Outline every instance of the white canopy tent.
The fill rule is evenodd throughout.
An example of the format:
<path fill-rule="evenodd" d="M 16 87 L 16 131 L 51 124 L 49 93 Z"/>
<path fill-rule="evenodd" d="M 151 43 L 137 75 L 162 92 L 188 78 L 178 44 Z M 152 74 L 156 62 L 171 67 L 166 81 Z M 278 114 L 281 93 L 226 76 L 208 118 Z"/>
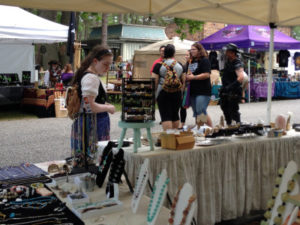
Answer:
<path fill-rule="evenodd" d="M 12 44 L 20 43 L 24 44 L 41 43 L 45 43 L 66 42 L 68 35 L 68 27 L 45 19 L 37 16 L 22 9 L 17 7 L 4 6 L 0 6 L 0 43 L 14 43 Z"/>
<path fill-rule="evenodd" d="M 18 73 L 20 82 L 22 79 L 22 71 L 31 71 L 31 82 L 37 81 L 34 75 L 35 57 L 34 43 L 45 43 L 66 42 L 68 35 L 68 27 L 45 19 L 37 16 L 17 7 L 5 6 L 0 6 L 0 73 Z"/>
<path fill-rule="evenodd" d="M 176 50 L 176 54 L 175 56 L 176 60 L 184 64 L 185 62 L 185 56 L 187 52 L 191 47 L 194 42 L 193 41 L 185 40 L 181 40 L 177 37 L 174 37 L 173 39 L 160 41 L 146 46 L 138 50 L 135 50 L 133 61 L 133 76 L 139 78 L 143 78 L 147 77 L 148 79 L 151 75 L 150 70 L 154 61 L 160 57 L 159 50 L 160 46 L 169 44 L 173 44 L 174 45 Z"/>
<path fill-rule="evenodd" d="M 269 25 L 271 28 L 269 58 L 272 59 L 273 52 L 274 30 L 275 26 L 293 26 L 300 25 L 300 0 L 163 0 L 147 0 L 143 1 L 137 0 L 66 0 L 63 1 L 59 0 L 46 1 L 42 0 L 0 0 L 0 4 L 20 6 L 23 7 L 44 9 L 53 10 L 78 11 L 114 13 L 127 13 L 131 12 L 143 15 L 156 16 L 171 16 L 190 19 L 231 24 L 260 25 Z M 272 73 L 273 61 L 271 60 L 269 66 L 268 79 L 268 95 L 267 122 L 269 123 L 271 119 L 271 97 Z"/>

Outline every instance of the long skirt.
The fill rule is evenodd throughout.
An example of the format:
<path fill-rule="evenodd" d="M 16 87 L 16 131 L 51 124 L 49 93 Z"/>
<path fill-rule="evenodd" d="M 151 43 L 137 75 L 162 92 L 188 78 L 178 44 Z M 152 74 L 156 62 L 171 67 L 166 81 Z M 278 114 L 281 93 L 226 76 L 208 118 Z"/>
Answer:
<path fill-rule="evenodd" d="M 83 129 L 84 115 L 82 114 L 77 118 L 74 121 L 72 125 L 71 136 L 71 142 L 72 156 L 83 159 L 84 154 L 83 150 L 83 146 L 84 136 L 88 137 L 87 138 L 86 155 L 88 157 L 88 161 L 94 161 L 96 158 L 97 146 L 97 142 L 100 141 L 110 140 L 110 121 L 109 116 L 107 112 L 101 112 L 103 113 L 91 114 L 85 114 L 85 125 L 86 129 Z M 86 132 L 86 135 L 83 133 Z"/>

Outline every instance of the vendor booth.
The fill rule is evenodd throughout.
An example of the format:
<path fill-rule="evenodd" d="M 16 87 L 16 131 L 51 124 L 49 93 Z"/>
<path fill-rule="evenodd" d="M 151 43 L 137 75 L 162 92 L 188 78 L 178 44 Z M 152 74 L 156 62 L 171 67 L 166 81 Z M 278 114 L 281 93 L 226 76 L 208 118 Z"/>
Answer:
<path fill-rule="evenodd" d="M 265 56 L 264 52 L 268 50 L 269 46 L 270 28 L 265 26 L 239 25 L 228 25 L 228 26 L 200 41 L 206 50 L 220 50 L 229 43 L 235 43 L 239 48 L 243 49 L 247 52 L 251 51 L 256 58 L 252 59 L 253 63 L 248 64 L 248 72 L 251 78 L 250 81 L 250 94 L 254 99 L 267 98 L 268 93 L 267 88 L 268 87 L 267 80 L 267 76 L 264 67 L 266 65 L 257 65 L 256 61 L 260 60 L 262 63 L 269 60 Z M 298 97 L 298 93 L 295 93 L 295 89 L 300 88 L 300 83 L 288 83 L 289 79 L 284 79 L 288 74 L 285 68 L 295 66 L 291 63 L 282 66 L 279 62 L 278 69 L 273 71 L 272 97 L 292 97 L 290 96 Z M 279 51 L 279 59 L 280 61 L 281 52 L 284 54 L 290 54 L 286 51 L 281 51 L 278 50 L 299 49 L 300 47 L 300 42 L 276 30 L 274 31 L 274 49 Z M 288 94 L 289 91 L 295 94 Z M 290 88 L 294 90 L 287 90 Z"/>
<path fill-rule="evenodd" d="M 68 35 L 68 27 L 45 19 L 37 16 L 17 7 L 4 6 L 0 6 L 0 87 L 0 105 L 20 103 L 23 88 L 38 80 L 35 72 L 35 43 L 47 43 L 66 42 Z M 10 94 L 13 87 L 15 94 L 17 89 L 20 89 L 16 92 L 21 94 L 15 96 Z"/>
<path fill-rule="evenodd" d="M 182 63 L 185 63 L 185 59 L 184 57 L 189 49 L 191 48 L 191 45 L 195 42 L 187 40 L 182 40 L 182 41 L 177 37 L 173 37 L 173 39 L 169 40 L 160 41 L 149 45 L 138 50 L 136 50 L 134 55 L 133 62 L 133 77 L 136 78 L 147 78 L 151 77 L 151 73 L 150 72 L 153 62 L 160 57 L 159 52 L 159 50 L 160 46 L 169 44 L 173 44 L 174 45 L 176 50 L 176 54 L 175 56 L 176 60 Z"/>
<path fill-rule="evenodd" d="M 226 127 L 222 123 L 213 130 L 208 130 L 206 137 L 188 132 L 169 132 L 162 135 L 162 148 L 152 149 L 151 139 L 136 140 L 141 137 L 140 128 L 146 124 L 149 113 L 142 109 L 150 101 L 144 102 L 142 96 L 149 97 L 149 85 L 127 83 L 123 108 L 124 117 L 119 125 L 123 129 L 122 136 L 117 144 L 109 142 L 105 144 L 99 143 L 97 151 L 78 151 L 85 155 L 91 153 L 99 160 L 96 170 L 97 178 L 90 174 L 69 178 L 68 166 L 49 163 L 46 170 L 50 173 L 62 174 L 63 178 L 52 185 L 46 185 L 46 190 L 42 189 L 42 193 L 52 197 L 44 197 L 32 194 L 31 190 L 41 188 L 43 180 L 35 180 L 33 185 L 28 180 L 24 186 L 12 187 L 8 190 L 2 190 L 6 201 L 5 208 L 1 211 L 4 222 L 15 224 L 16 220 L 32 223 L 67 223 L 80 224 L 75 221 L 74 214 L 85 224 L 149 224 L 190 224 L 195 221 L 200 225 L 212 225 L 219 221 L 232 219 L 248 214 L 251 210 L 268 209 L 265 221 L 261 224 L 280 224 L 291 212 L 291 205 L 286 202 L 291 194 L 299 193 L 299 186 L 296 180 L 299 162 L 299 134 L 288 127 L 270 127 L 269 120 L 267 126 L 260 124 L 248 124 Z M 249 1 L 189 1 L 150 1 L 149 8 L 132 0 L 126 1 L 126 5 L 121 1 L 90 1 L 72 0 L 50 2 L 26 0 L 16 0 L 12 3 L 8 0 L 0 0 L 9 4 L 17 4 L 30 7 L 53 9 L 98 11 L 124 13 L 135 11 L 151 18 L 152 14 L 167 15 L 201 20 L 231 23 L 238 22 L 245 24 L 250 23 L 262 25 L 271 24 L 270 53 L 272 57 L 273 43 L 273 33 L 276 25 L 300 25 L 298 6 L 299 2 L 286 0 L 270 1 L 253 0 Z M 123 140 L 127 127 L 122 127 L 125 122 L 130 123 L 129 119 L 134 121 L 129 128 L 134 129 L 135 136 L 134 149 L 125 149 Z M 134 185 L 134 191 L 129 187 L 120 184 L 121 176 L 124 171 L 125 180 L 129 179 Z M 43 213 L 33 217 L 30 213 L 33 207 Z M 77 158 L 75 166 L 91 158 Z M 12 175 L 16 171 L 24 173 L 24 165 L 19 169 L 10 170 Z M 15 185 L 15 179 L 9 179 L 5 181 L 7 185 Z M 99 194 L 94 192 L 95 183 L 102 188 Z M 130 210 L 126 193 L 132 198 Z M 272 79 L 272 59 L 268 76 Z M 68 212 L 62 201 L 66 202 L 72 213 Z M 167 215 L 163 205 L 170 207 Z M 296 161 L 284 168 L 291 159 Z M 16 213 L 10 215 L 12 209 L 16 209 Z M 151 196 L 149 201 L 143 194 Z M 275 176 L 279 168 L 279 177 Z M 4 168 L 5 173 L 11 168 Z M 139 107 L 132 111 L 132 107 Z M 28 210 L 25 214 L 23 208 Z M 149 74 L 148 69 L 144 74 Z M 142 148 L 147 144 L 147 149 Z M 267 202 L 271 197 L 271 203 Z M 48 209 L 48 213 L 43 208 Z"/>

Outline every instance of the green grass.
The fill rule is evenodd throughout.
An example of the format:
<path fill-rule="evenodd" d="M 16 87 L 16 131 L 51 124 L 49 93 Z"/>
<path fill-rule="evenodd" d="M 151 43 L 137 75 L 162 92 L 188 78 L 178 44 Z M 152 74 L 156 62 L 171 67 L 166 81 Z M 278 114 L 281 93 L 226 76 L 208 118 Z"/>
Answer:
<path fill-rule="evenodd" d="M 116 112 L 122 111 L 121 110 L 122 106 L 121 103 L 111 103 L 115 106 Z"/>
<path fill-rule="evenodd" d="M 31 114 L 22 112 L 19 110 L 1 110 L 0 113 L 0 121 L 14 120 L 27 119 L 34 119 L 39 118 L 35 115 Z"/>

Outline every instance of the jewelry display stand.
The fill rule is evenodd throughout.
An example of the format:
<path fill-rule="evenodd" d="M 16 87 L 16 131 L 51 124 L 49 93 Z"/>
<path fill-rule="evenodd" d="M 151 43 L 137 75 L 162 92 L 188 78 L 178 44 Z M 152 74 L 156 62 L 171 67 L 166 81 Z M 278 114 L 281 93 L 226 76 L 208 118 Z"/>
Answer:
<path fill-rule="evenodd" d="M 119 142 L 118 149 L 123 145 L 123 140 L 125 137 L 127 129 L 133 129 L 134 137 L 134 153 L 137 153 L 137 149 L 141 146 L 141 129 L 145 128 L 147 132 L 147 137 L 149 142 L 150 150 L 153 151 L 154 149 L 153 141 L 152 140 L 151 129 L 154 125 L 155 115 L 155 82 L 153 78 L 147 79 L 133 79 L 123 78 L 122 83 L 122 106 L 121 121 L 119 121 L 118 125 L 122 130 Z"/>
<path fill-rule="evenodd" d="M 282 176 L 281 184 L 280 184 L 278 193 L 275 200 L 274 206 L 271 213 L 271 218 L 268 223 L 269 225 L 273 225 L 274 223 L 274 219 L 279 215 L 278 211 L 278 207 L 280 207 L 284 203 L 282 199 L 282 194 L 287 192 L 288 188 L 288 182 L 292 180 L 294 175 L 296 174 L 298 170 L 298 166 L 297 165 L 294 161 L 290 161 L 287 166 Z M 294 206 L 291 203 L 285 202 L 285 208 L 284 213 L 283 211 L 281 215 L 282 221 L 283 223 L 287 217 L 291 212 Z M 288 194 L 291 195 L 295 195 L 299 193 L 299 187 L 297 183 L 298 182 L 295 182 L 295 186 L 293 190 Z"/>
<path fill-rule="evenodd" d="M 176 207 L 174 210 L 174 219 L 172 224 L 169 220 L 169 224 L 172 225 L 189 225 L 191 224 L 195 209 L 196 209 L 196 205 L 195 196 L 193 196 L 193 189 L 191 185 L 192 184 L 187 183 L 186 182 L 180 191 L 176 205 Z"/>
<path fill-rule="evenodd" d="M 299 207 L 295 207 L 293 211 L 287 224 L 288 225 L 293 225 L 294 221 L 295 223 L 298 216 Z"/>
<path fill-rule="evenodd" d="M 154 186 L 154 189 L 151 198 L 150 203 L 148 207 L 147 220 L 147 224 L 150 225 L 154 225 L 159 213 L 162 206 L 167 193 L 167 187 L 169 180 L 169 179 L 167 176 L 166 168 L 165 170 L 164 168 L 160 175 L 157 176 Z"/>
<path fill-rule="evenodd" d="M 135 187 L 132 199 L 131 206 L 133 213 L 136 213 L 139 205 L 140 200 L 143 194 L 148 180 L 149 174 L 149 159 L 145 159 L 143 164 L 141 166 L 138 178 L 137 178 Z"/>

